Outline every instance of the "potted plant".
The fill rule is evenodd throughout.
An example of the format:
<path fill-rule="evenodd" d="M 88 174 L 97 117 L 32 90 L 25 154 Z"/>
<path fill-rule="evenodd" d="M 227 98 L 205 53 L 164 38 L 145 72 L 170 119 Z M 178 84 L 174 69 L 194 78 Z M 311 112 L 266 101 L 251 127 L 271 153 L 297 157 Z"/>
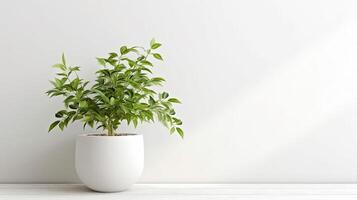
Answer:
<path fill-rule="evenodd" d="M 178 133 L 183 139 L 184 133 L 180 127 L 183 121 L 176 117 L 173 104 L 181 102 L 176 98 L 171 98 L 167 92 L 156 92 L 153 87 L 162 85 L 165 80 L 160 77 L 152 77 L 152 71 L 153 65 L 151 59 L 163 60 L 161 55 L 155 51 L 162 45 L 152 40 L 148 49 L 137 46 L 130 47 L 122 46 L 118 52 L 111 52 L 107 58 L 96 58 L 101 68 L 96 71 L 97 78 L 93 84 L 81 78 L 77 73 L 81 69 L 77 66 L 69 66 L 63 54 L 61 62 L 52 66 L 60 71 L 52 82 L 53 88 L 46 92 L 49 97 L 60 96 L 64 98 L 64 108 L 55 113 L 56 120 L 49 127 L 49 132 L 57 126 L 62 130 L 70 124 L 76 121 L 81 121 L 84 129 L 87 125 L 103 131 L 91 134 L 82 134 L 77 137 L 75 160 L 77 174 L 84 184 L 95 191 L 108 192 L 122 191 L 130 187 L 140 177 L 143 167 L 143 138 L 141 134 L 123 133 L 118 130 L 121 124 L 125 122 L 129 125 L 137 126 L 139 122 L 153 122 L 157 120 L 167 127 L 171 134 Z"/>

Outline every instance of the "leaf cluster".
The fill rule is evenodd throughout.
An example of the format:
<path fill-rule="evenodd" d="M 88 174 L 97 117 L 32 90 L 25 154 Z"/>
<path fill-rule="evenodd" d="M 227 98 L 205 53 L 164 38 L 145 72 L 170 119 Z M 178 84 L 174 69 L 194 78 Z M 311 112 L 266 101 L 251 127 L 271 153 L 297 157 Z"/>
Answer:
<path fill-rule="evenodd" d="M 161 86 L 165 82 L 165 78 L 153 76 L 152 70 L 153 66 L 152 59 L 163 60 L 161 54 L 157 53 L 157 49 L 162 45 L 153 39 L 148 49 L 138 46 L 129 47 L 125 46 L 120 47 L 119 52 L 112 52 L 106 57 L 96 58 L 101 68 L 95 72 L 97 77 L 94 83 L 89 87 L 89 82 L 79 77 L 77 73 L 81 68 L 77 66 L 71 67 L 67 65 L 65 57 L 62 53 L 61 62 L 52 66 L 59 70 L 55 79 L 50 81 L 54 87 L 46 92 L 49 97 L 60 96 L 64 98 L 64 108 L 55 113 L 56 120 L 49 126 L 49 132 L 57 126 L 62 130 L 70 124 L 76 121 L 83 121 L 83 128 L 87 126 L 105 130 L 109 136 L 118 134 L 116 131 L 122 122 L 126 121 L 128 125 L 133 124 L 136 128 L 138 123 L 159 121 L 169 129 L 171 134 L 176 133 L 183 137 L 185 132 L 180 128 L 182 121 L 174 115 L 177 115 L 172 104 L 181 103 L 177 98 L 172 97 L 166 92 L 158 92 L 153 89 L 156 86 Z"/>

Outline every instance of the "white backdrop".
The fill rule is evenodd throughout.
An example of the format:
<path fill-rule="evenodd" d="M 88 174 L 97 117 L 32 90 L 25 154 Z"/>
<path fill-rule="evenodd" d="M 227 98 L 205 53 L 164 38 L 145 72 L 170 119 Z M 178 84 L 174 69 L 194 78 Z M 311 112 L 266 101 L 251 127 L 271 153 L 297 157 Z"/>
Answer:
<path fill-rule="evenodd" d="M 167 134 L 166 129 L 159 125 L 143 125 L 136 131 L 145 135 L 145 157 L 146 166 L 140 182 L 357 182 L 357 79 L 357 18 L 355 1 L 331 0 L 254 0 L 250 1 L 236 0 L 185 0 L 169 1 L 97 0 L 83 1 L 61 0 L 2 0 L 0 4 L 0 126 L 0 182 L 77 182 L 73 164 L 74 141 L 77 134 L 83 132 L 79 123 L 62 132 L 47 133 L 48 124 L 53 120 L 53 114 L 61 105 L 61 99 L 50 101 L 43 93 L 51 86 L 47 81 L 53 77 L 54 70 L 49 67 L 58 61 L 62 52 L 66 53 L 68 63 L 82 65 L 82 76 L 91 79 L 96 68 L 95 57 L 104 55 L 124 44 L 147 44 L 152 36 L 165 45 L 161 50 L 166 62 L 154 70 L 167 79 L 166 89 L 184 102 L 177 109 L 184 122 L 185 140 Z"/>

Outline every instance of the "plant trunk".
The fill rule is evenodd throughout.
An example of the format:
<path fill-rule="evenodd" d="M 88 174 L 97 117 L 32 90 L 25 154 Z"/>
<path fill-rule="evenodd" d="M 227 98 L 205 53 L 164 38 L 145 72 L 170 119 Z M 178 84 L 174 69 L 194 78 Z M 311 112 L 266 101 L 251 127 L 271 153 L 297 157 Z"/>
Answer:
<path fill-rule="evenodd" d="M 108 136 L 114 136 L 114 132 L 113 127 L 110 126 L 107 128 L 108 132 Z"/>

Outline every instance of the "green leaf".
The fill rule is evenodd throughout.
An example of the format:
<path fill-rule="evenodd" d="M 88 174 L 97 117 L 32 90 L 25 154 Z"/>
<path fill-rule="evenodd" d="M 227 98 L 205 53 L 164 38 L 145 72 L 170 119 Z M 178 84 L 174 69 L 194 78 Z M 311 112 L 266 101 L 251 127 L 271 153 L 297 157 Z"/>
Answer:
<path fill-rule="evenodd" d="M 176 114 L 175 110 L 171 109 L 169 112 L 170 115 L 175 115 Z"/>
<path fill-rule="evenodd" d="M 101 128 L 104 128 L 104 125 L 100 125 L 95 129 L 97 130 Z"/>
<path fill-rule="evenodd" d="M 49 127 L 48 132 L 49 132 L 58 125 L 59 122 L 60 124 L 60 121 L 56 121 L 52 123 Z"/>
<path fill-rule="evenodd" d="M 69 70 L 72 71 L 80 71 L 80 67 L 76 66 L 77 67 L 69 67 Z"/>
<path fill-rule="evenodd" d="M 154 38 L 152 38 L 150 42 L 150 47 L 152 47 L 156 42 Z"/>
<path fill-rule="evenodd" d="M 150 79 L 147 84 L 150 85 L 160 85 L 161 86 L 164 81 L 165 83 L 165 79 L 164 79 L 160 77 L 156 77 L 151 79 Z"/>
<path fill-rule="evenodd" d="M 115 99 L 116 98 L 112 97 L 110 99 L 110 105 L 112 105 L 112 107 L 115 103 Z"/>
<path fill-rule="evenodd" d="M 56 88 L 58 87 L 56 82 L 51 80 L 50 79 L 50 83 Z M 53 92 L 56 91 L 58 90 L 56 90 L 49 90 Z"/>
<path fill-rule="evenodd" d="M 156 59 L 161 60 L 163 60 L 162 56 L 160 54 L 156 53 L 153 54 L 153 55 Z"/>
<path fill-rule="evenodd" d="M 170 134 L 173 134 L 175 131 L 176 130 L 175 127 L 172 127 L 170 130 Z"/>
<path fill-rule="evenodd" d="M 119 56 L 118 55 L 118 54 L 114 52 L 109 53 L 109 56 L 110 54 L 109 59 L 111 59 Z"/>
<path fill-rule="evenodd" d="M 127 53 L 132 52 L 139 54 L 139 51 L 134 47 L 130 48 L 127 49 Z"/>
<path fill-rule="evenodd" d="M 136 117 L 135 116 L 132 120 L 135 128 L 137 127 L 138 123 L 138 121 Z"/>
<path fill-rule="evenodd" d="M 96 74 L 100 74 L 106 76 L 110 76 L 110 71 L 107 69 L 100 69 L 102 70 L 98 70 L 96 73 Z"/>
<path fill-rule="evenodd" d="M 128 62 L 129 66 L 131 66 L 131 67 L 135 65 L 136 63 L 136 62 L 128 58 L 123 58 L 120 60 L 124 60 Z"/>
<path fill-rule="evenodd" d="M 65 73 L 55 73 L 59 76 L 67 77 L 67 74 Z"/>
<path fill-rule="evenodd" d="M 63 122 L 63 123 L 66 128 L 69 122 L 72 118 L 73 116 L 72 115 L 68 115 Z"/>
<path fill-rule="evenodd" d="M 74 79 L 70 84 L 72 87 L 72 88 L 76 90 L 77 89 L 80 82 L 80 79 L 78 78 Z"/>
<path fill-rule="evenodd" d="M 143 65 L 147 65 L 152 66 L 154 65 L 150 62 L 146 60 L 143 60 L 139 62 Z"/>
<path fill-rule="evenodd" d="M 131 119 L 131 115 L 127 115 L 126 117 L 127 123 L 127 125 L 130 125 Z"/>
<path fill-rule="evenodd" d="M 73 109 L 77 109 L 79 105 L 80 104 L 71 104 L 70 103 L 69 108 Z"/>
<path fill-rule="evenodd" d="M 75 100 L 73 95 L 69 95 L 71 96 L 66 97 L 64 101 L 63 101 L 65 105 L 66 109 L 67 108 L 73 104 L 74 104 L 76 100 Z"/>
<path fill-rule="evenodd" d="M 174 123 L 177 125 L 182 125 L 182 121 L 181 120 L 174 117 L 173 116 Z"/>
<path fill-rule="evenodd" d="M 88 108 L 88 103 L 85 101 L 80 101 L 79 103 L 79 107 L 84 109 L 87 108 Z"/>
<path fill-rule="evenodd" d="M 146 58 L 145 57 L 145 56 L 141 56 L 137 58 L 137 61 L 141 61 Z"/>
<path fill-rule="evenodd" d="M 83 125 L 83 130 L 84 130 L 87 124 L 87 123 L 86 121 Z"/>
<path fill-rule="evenodd" d="M 149 100 L 150 101 L 148 101 L 150 105 L 154 105 L 155 103 L 155 101 L 150 95 Z"/>
<path fill-rule="evenodd" d="M 63 117 L 63 115 L 67 113 L 66 110 L 60 110 L 62 111 L 58 111 L 55 115 L 55 117 L 59 118 Z"/>
<path fill-rule="evenodd" d="M 135 64 L 135 62 L 129 59 L 127 60 L 130 67 L 133 67 Z"/>
<path fill-rule="evenodd" d="M 182 129 L 178 127 L 176 129 L 177 133 L 178 132 L 182 139 L 184 138 L 184 133 Z"/>
<path fill-rule="evenodd" d="M 170 102 L 173 103 L 181 103 L 178 99 L 174 98 L 171 98 L 167 100 Z"/>
<path fill-rule="evenodd" d="M 99 64 L 103 66 L 106 66 L 106 62 L 104 58 L 96 58 Z"/>
<path fill-rule="evenodd" d="M 159 43 L 154 43 L 151 47 L 151 49 L 156 49 L 160 47 L 162 45 Z"/>
<path fill-rule="evenodd" d="M 66 62 L 64 53 L 62 53 L 62 63 L 65 67 L 66 66 Z"/>
<path fill-rule="evenodd" d="M 122 46 L 120 49 L 120 53 L 123 55 L 127 53 L 128 53 L 128 51 L 127 46 Z"/>
<path fill-rule="evenodd" d="M 149 95 L 157 94 L 156 93 L 156 92 L 150 89 L 145 88 L 141 88 L 143 92 Z"/>
<path fill-rule="evenodd" d="M 153 72 L 149 69 L 145 67 L 143 67 L 138 69 L 145 71 L 146 71 L 152 74 Z"/>
<path fill-rule="evenodd" d="M 114 69 L 118 72 L 119 72 L 126 68 L 125 65 L 121 64 L 114 67 Z"/>
<path fill-rule="evenodd" d="M 168 98 L 169 96 L 170 95 L 166 92 L 164 92 L 161 94 L 161 98 L 164 99 Z"/>
<path fill-rule="evenodd" d="M 104 102 L 109 103 L 110 103 L 110 101 L 108 97 L 107 96 L 106 97 L 104 93 L 99 90 L 95 89 L 94 88 L 94 92 L 95 92 L 100 95 L 100 96 Z"/>
<path fill-rule="evenodd" d="M 65 65 L 61 64 L 56 64 L 51 67 L 55 68 L 60 69 L 60 70 L 65 71 L 66 69 Z"/>
<path fill-rule="evenodd" d="M 53 80 L 55 80 L 54 85 L 55 83 L 55 87 L 60 88 L 62 85 L 62 81 L 60 79 L 56 78 Z"/>
<path fill-rule="evenodd" d="M 88 121 L 88 124 L 92 129 L 94 125 L 94 121 Z"/>
<path fill-rule="evenodd" d="M 155 77 L 151 79 L 150 80 L 150 81 L 155 82 L 163 82 L 166 80 L 164 78 L 160 77 Z"/>
<path fill-rule="evenodd" d="M 64 130 L 64 126 L 65 126 L 64 122 L 60 122 L 58 126 L 59 126 L 59 128 L 63 131 Z"/>

